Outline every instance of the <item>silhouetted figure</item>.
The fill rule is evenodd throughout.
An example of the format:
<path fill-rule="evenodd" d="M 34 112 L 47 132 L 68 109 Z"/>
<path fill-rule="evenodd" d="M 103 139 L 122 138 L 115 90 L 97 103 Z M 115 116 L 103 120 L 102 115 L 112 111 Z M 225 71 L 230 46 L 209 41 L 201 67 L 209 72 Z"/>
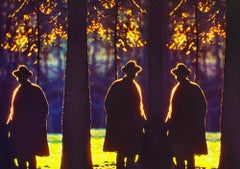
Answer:
<path fill-rule="evenodd" d="M 27 169 L 27 162 L 30 169 L 36 169 L 36 156 L 49 156 L 49 149 L 47 139 L 46 119 L 48 114 L 48 104 L 44 93 L 41 88 L 37 85 L 30 82 L 29 78 L 32 76 L 32 72 L 28 70 L 27 66 L 20 65 L 17 70 L 13 70 L 12 74 L 17 80 L 19 82 L 19 86 L 15 89 L 13 93 L 12 98 L 11 108 L 7 123 L 10 129 L 10 142 L 12 153 L 12 157 L 17 159 L 19 169 Z"/>
<path fill-rule="evenodd" d="M 200 155 L 203 154 L 207 154 L 207 148 L 205 134 L 205 126 L 206 104 L 206 100 L 203 91 L 198 84 L 190 81 L 188 77 L 191 72 L 183 63 L 179 63 L 176 67 L 171 70 L 171 74 L 174 75 L 178 83 L 173 87 L 171 95 L 169 110 L 166 120 L 168 131 L 168 135 L 170 147 L 172 154 L 176 159 L 178 169 L 185 169 L 185 159 L 187 162 L 187 169 L 194 169 L 195 165 L 194 154 Z"/>
<path fill-rule="evenodd" d="M 0 82 L 0 96 L 1 94 L 0 101 L 0 169 L 13 169 L 13 165 L 12 161 L 10 157 L 10 150 L 8 138 L 8 131 L 6 123 L 7 118 L 11 102 L 12 83 L 6 79 L 3 80 L 5 81 Z"/>
<path fill-rule="evenodd" d="M 134 60 L 130 60 L 126 65 L 120 69 L 125 73 L 124 77 L 113 82 L 109 88 L 106 95 L 105 102 L 105 107 L 107 115 L 107 119 L 106 134 L 103 151 L 117 152 L 117 157 L 116 161 L 117 165 L 117 169 L 121 169 L 125 168 L 132 169 L 136 165 L 135 161 L 136 155 L 140 153 L 141 149 L 142 138 L 144 133 L 143 130 L 143 125 L 146 119 L 143 107 L 140 85 L 134 80 L 137 75 L 142 69 L 140 66 L 138 66 Z M 124 160 L 126 157 L 126 165 Z"/>

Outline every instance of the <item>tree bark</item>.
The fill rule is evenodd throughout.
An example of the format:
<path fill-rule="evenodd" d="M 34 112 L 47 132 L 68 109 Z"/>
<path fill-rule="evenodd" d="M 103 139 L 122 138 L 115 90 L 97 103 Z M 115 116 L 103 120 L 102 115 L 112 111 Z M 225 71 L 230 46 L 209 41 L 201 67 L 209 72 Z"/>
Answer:
<path fill-rule="evenodd" d="M 167 147 L 166 136 L 164 124 L 165 114 L 167 109 L 166 104 L 166 91 L 164 90 L 166 83 L 164 82 L 164 78 L 167 70 L 164 69 L 165 62 L 164 55 L 164 50 L 165 46 L 164 39 L 164 30 L 165 26 L 164 17 L 165 17 L 164 1 L 162 0 L 150 0 L 149 3 L 149 23 L 148 54 L 148 86 L 149 84 L 148 93 L 149 91 L 148 100 L 148 116 L 149 124 L 147 130 L 148 139 L 147 156 L 147 168 L 151 168 L 166 169 L 170 168 L 170 161 L 166 147 Z"/>
<path fill-rule="evenodd" d="M 119 10 L 120 0 L 116 0 L 115 15 L 114 33 L 114 43 L 113 41 L 114 45 L 114 58 L 115 74 L 115 79 L 118 79 L 119 78 L 118 69 L 119 58 L 118 57 L 118 49 L 117 45 L 118 39 L 118 29 L 117 29 L 119 22 Z"/>
<path fill-rule="evenodd" d="M 227 30 L 226 43 L 225 70 L 224 71 L 224 86 L 222 106 L 221 123 L 221 151 L 220 158 L 219 169 L 236 169 L 240 168 L 240 159 L 239 161 L 240 153 L 240 133 L 239 131 L 240 125 L 239 121 L 240 117 L 240 103 L 239 105 L 240 96 L 240 50 L 238 42 L 240 38 L 239 29 L 240 31 L 240 23 L 237 18 L 240 14 L 239 3 L 236 1 L 227 0 L 227 25 L 226 32 Z"/>
<path fill-rule="evenodd" d="M 90 143 L 90 109 L 89 86 L 87 48 L 86 21 L 86 0 L 72 0 L 68 2 L 68 37 L 66 65 L 65 78 L 65 85 L 63 113 L 63 119 L 62 130 L 63 134 L 62 143 L 62 154 L 61 169 L 92 169 L 92 165 Z"/>

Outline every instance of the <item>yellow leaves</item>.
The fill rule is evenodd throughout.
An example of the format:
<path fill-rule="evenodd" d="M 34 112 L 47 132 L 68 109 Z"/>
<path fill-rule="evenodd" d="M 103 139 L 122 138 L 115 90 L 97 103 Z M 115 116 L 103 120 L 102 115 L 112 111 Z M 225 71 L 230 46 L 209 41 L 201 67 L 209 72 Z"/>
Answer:
<path fill-rule="evenodd" d="M 9 43 L 3 42 L 5 43 L 1 44 L 1 47 L 3 47 L 3 49 L 8 50 L 6 49 L 10 49 L 10 47 Z"/>
<path fill-rule="evenodd" d="M 126 23 L 123 23 L 122 26 L 122 28 L 127 29 L 128 27 Z M 120 29 L 119 25 L 118 27 L 118 31 Z"/>
<path fill-rule="evenodd" d="M 145 42 L 142 38 L 142 35 L 138 28 L 139 28 L 139 25 L 133 26 L 136 24 L 130 24 L 130 26 L 126 24 L 123 24 L 123 28 L 126 30 L 121 32 L 121 37 L 119 37 L 118 42 L 118 43 L 117 47 L 120 48 L 125 52 L 127 52 L 127 48 L 129 47 L 131 48 L 138 47 L 136 48 L 142 47 L 146 45 L 146 40 Z"/>
<path fill-rule="evenodd" d="M 194 37 L 198 36 L 196 34 L 196 28 L 194 27 L 188 26 L 186 29 L 183 24 L 184 23 L 179 23 L 179 24 L 175 26 L 171 41 L 168 45 L 167 43 L 167 47 L 172 50 L 186 50 L 186 54 L 188 55 L 192 51 L 196 51 L 196 46 L 194 38 Z M 226 38 L 226 32 L 222 27 L 222 25 L 218 24 L 211 27 L 210 28 L 208 32 L 206 32 L 204 31 L 199 34 L 199 39 L 201 43 L 206 44 L 211 44 L 215 43 L 216 39 L 216 36 Z"/>
<path fill-rule="evenodd" d="M 49 14 L 52 12 L 52 9 L 48 7 L 45 7 L 44 4 L 41 4 L 39 8 L 39 9 L 42 13 Z"/>
<path fill-rule="evenodd" d="M 220 15 L 219 10 L 210 11 L 215 7 L 217 1 L 213 0 L 206 0 L 202 1 L 198 1 L 197 7 L 200 12 L 198 13 L 206 13 L 208 14 L 203 14 L 204 16 L 211 17 L 205 21 L 207 22 L 203 22 L 201 17 L 198 21 L 199 32 L 197 32 L 195 15 L 193 12 L 192 15 L 189 11 L 183 12 L 185 11 L 182 12 L 180 17 L 179 18 L 177 17 L 173 18 L 173 23 L 171 26 L 173 27 L 173 31 L 172 36 L 170 42 L 166 45 L 169 49 L 174 50 L 185 51 L 185 54 L 188 55 L 193 51 L 196 51 L 197 48 L 196 43 L 196 38 L 198 38 L 200 46 L 201 45 L 207 45 L 216 43 L 218 37 L 226 38 L 226 32 L 224 28 L 224 24 L 222 24 L 218 23 L 216 19 L 216 15 Z"/>
<path fill-rule="evenodd" d="M 198 3 L 198 9 L 202 12 L 206 13 L 210 11 L 213 5 L 214 6 L 216 2 L 215 0 L 207 0 L 203 2 L 202 1 Z"/>
<path fill-rule="evenodd" d="M 95 20 L 92 20 L 91 24 L 87 27 L 87 34 L 94 33 L 92 32 L 97 32 L 99 37 L 101 38 L 99 39 L 106 40 L 110 40 L 111 38 L 111 34 L 110 36 L 111 29 L 109 28 L 105 29 L 101 23 Z"/>
<path fill-rule="evenodd" d="M 32 53 L 30 51 L 27 55 L 27 57 L 31 57 Z"/>
<path fill-rule="evenodd" d="M 206 42 L 210 43 L 211 40 L 214 39 L 215 36 L 214 31 L 211 30 L 212 29 L 211 27 L 210 31 L 206 33 L 207 37 L 206 35 L 208 41 Z"/>
<path fill-rule="evenodd" d="M 189 17 L 189 14 L 185 12 L 182 13 L 182 18 L 186 18 Z"/>
<path fill-rule="evenodd" d="M 57 3 L 53 1 L 49 0 L 39 1 L 39 12 L 35 8 L 31 10 L 24 10 L 28 7 L 34 7 L 32 6 L 27 6 L 29 1 L 30 0 L 15 0 L 10 3 L 4 3 L 5 8 L 8 7 L 12 10 L 8 10 L 13 12 L 7 15 L 9 22 L 7 22 L 8 25 L 3 25 L 4 29 L 8 29 L 9 32 L 5 32 L 4 42 L 1 43 L 1 47 L 5 50 L 12 52 L 24 53 L 24 55 L 29 57 L 38 52 L 39 47 L 46 48 L 46 46 L 53 45 L 57 43 L 57 38 L 67 39 L 67 34 L 64 26 L 59 26 L 57 20 L 61 13 L 60 12 L 52 14 L 53 11 L 56 12 Z M 51 20 L 44 24 L 50 24 L 48 25 L 41 25 L 45 23 L 43 23 L 41 19 L 43 15 L 47 15 Z M 38 25 L 37 20 L 37 12 L 44 14 L 40 16 L 40 25 Z M 38 27 L 39 26 L 41 30 L 41 34 L 39 36 Z M 40 38 L 41 44 L 38 44 Z M 49 32 L 44 34 L 43 31 Z M 6 27 L 8 26 L 11 28 Z"/>
<path fill-rule="evenodd" d="M 23 24 L 16 23 L 16 29 L 14 33 L 12 34 L 9 32 L 5 34 L 6 39 L 4 43 L 0 45 L 5 49 L 9 49 L 10 51 L 17 52 L 25 52 L 29 53 L 26 55 L 31 56 L 33 52 L 34 53 L 37 53 L 38 49 L 37 42 L 38 34 L 37 30 L 33 27 L 28 27 Z M 67 33 L 64 29 L 63 26 L 59 26 L 54 28 L 53 28 L 51 32 L 48 34 L 46 34 L 46 33 L 41 36 L 42 40 L 42 43 L 45 45 L 53 45 L 56 41 L 57 38 L 60 37 L 64 39 L 67 39 Z M 11 40 L 13 43 L 10 44 Z"/>
<path fill-rule="evenodd" d="M 132 15 L 132 10 L 128 9 L 125 11 L 126 16 L 127 15 Z"/>
<path fill-rule="evenodd" d="M 138 48 L 142 47 L 146 45 L 146 41 L 144 40 L 142 36 L 142 32 L 140 30 L 140 26 L 141 22 L 138 17 L 133 16 L 133 11 L 129 9 L 124 12 L 124 15 L 122 15 L 122 19 L 118 25 L 117 27 L 118 33 L 118 43 L 117 47 L 122 49 L 125 52 L 127 52 L 129 48 Z"/>
<path fill-rule="evenodd" d="M 30 18 L 30 16 L 26 14 L 24 14 L 23 17 L 24 20 L 29 20 Z"/>
<path fill-rule="evenodd" d="M 138 26 L 133 26 L 136 24 L 130 24 L 129 28 L 125 23 L 123 26 L 126 30 L 125 36 L 126 40 L 126 45 L 127 45 L 132 48 L 133 47 L 141 47 L 145 44 L 142 42 L 141 41 L 141 33 L 138 29 Z"/>
<path fill-rule="evenodd" d="M 12 36 L 9 32 L 7 34 L 6 32 L 6 37 L 9 38 L 13 37 Z"/>
<path fill-rule="evenodd" d="M 103 7 L 107 9 L 111 8 L 116 4 L 115 0 L 100 0 L 101 3 Z"/>
<path fill-rule="evenodd" d="M 211 28 L 213 32 L 222 37 L 226 38 L 226 32 L 222 27 L 222 25 L 218 24 L 217 25 Z"/>
<path fill-rule="evenodd" d="M 32 52 L 36 53 L 38 52 L 38 48 L 36 44 L 34 44 L 30 47 L 30 51 L 34 51 Z"/>
<path fill-rule="evenodd" d="M 27 30 L 25 29 L 24 25 L 19 25 L 15 32 L 15 33 L 14 37 L 10 32 L 8 32 L 5 34 L 6 38 L 6 40 L 1 46 L 5 49 L 9 49 L 10 51 L 19 52 L 23 52 L 27 50 L 29 41 L 28 37 L 28 33 L 32 32 L 32 30 L 31 29 Z M 10 45 L 8 42 L 9 42 L 11 38 L 14 43 Z"/>
<path fill-rule="evenodd" d="M 91 24 L 90 25 L 87 29 L 87 33 L 89 33 L 93 32 L 102 28 L 102 24 L 101 23 L 96 21 L 97 20 L 92 20 Z"/>
<path fill-rule="evenodd" d="M 199 2 L 198 7 L 200 11 L 204 12 L 208 12 L 211 8 L 208 6 L 204 4 L 202 3 L 204 2 Z"/>
<path fill-rule="evenodd" d="M 140 24 L 143 24 L 143 21 L 141 20 L 139 15 L 134 15 L 134 13 L 133 9 L 128 8 L 124 8 L 121 4 L 119 7 L 118 5 L 118 18 L 117 25 L 115 25 L 115 20 L 114 16 L 103 18 L 94 18 L 88 26 L 87 29 L 87 34 L 94 40 L 102 41 L 106 43 L 106 41 L 108 41 L 107 43 L 113 43 L 115 36 L 116 36 L 117 43 L 116 41 L 116 47 L 120 50 L 124 52 L 126 52 L 131 48 L 141 47 L 145 45 L 146 45 L 146 43 L 143 39 L 143 37 L 140 28 Z M 117 1 L 115 0 L 100 0 L 101 5 L 102 5 L 106 8 L 111 8 L 115 7 Z M 107 26 L 106 22 L 101 22 L 101 19 L 107 19 L 105 20 L 109 23 Z M 136 1 L 131 1 L 137 5 Z M 95 9 L 97 10 L 97 6 Z M 116 29 L 116 33 L 115 35 L 115 31 Z M 108 20 L 111 19 L 112 21 Z"/>
<path fill-rule="evenodd" d="M 211 44 L 215 42 L 215 40 L 216 36 L 217 36 L 221 37 L 226 38 L 226 32 L 222 27 L 222 25 L 218 24 L 216 25 L 211 27 L 209 31 L 207 32 L 202 32 L 201 35 L 203 44 L 204 43 L 206 43 Z"/>
<path fill-rule="evenodd" d="M 189 45 L 188 49 L 190 50 L 191 49 L 194 51 L 198 50 L 197 49 L 196 43 L 195 42 L 191 42 Z"/>
<path fill-rule="evenodd" d="M 190 29 L 193 29 L 189 26 L 185 28 L 183 22 L 179 23 L 181 24 L 176 25 L 176 27 L 174 29 L 174 33 L 172 37 L 172 40 L 170 44 L 167 44 L 167 46 L 169 49 L 176 50 L 183 50 L 187 48 L 188 48 L 188 50 L 194 50 L 194 44 L 190 43 L 190 45 L 188 45 L 189 38 L 188 36 L 189 32 L 193 31 Z M 187 51 L 186 55 L 191 53 Z"/>
<path fill-rule="evenodd" d="M 56 41 L 58 37 L 61 37 L 63 39 L 67 39 L 67 32 L 64 30 L 62 29 L 64 29 L 63 26 L 59 26 L 54 28 L 53 28 L 51 32 L 48 34 L 46 34 L 46 33 L 42 35 L 43 43 L 44 45 L 48 45 L 52 46 Z"/>
<path fill-rule="evenodd" d="M 172 18 L 172 23 L 169 28 L 173 30 L 170 41 L 166 46 L 172 50 L 177 50 L 188 55 L 195 51 L 199 48 L 204 49 L 213 44 L 219 43 L 219 41 L 226 37 L 226 32 L 224 27 L 225 25 L 224 21 L 225 19 L 223 14 L 221 10 L 223 10 L 223 5 L 221 8 L 219 3 L 218 5 L 216 0 L 209 0 L 197 1 L 197 17 L 195 12 L 195 8 L 191 9 L 185 9 L 184 6 L 187 1 L 185 0 L 180 0 L 178 6 L 174 8 L 174 10 L 169 14 Z M 198 25 L 198 31 L 196 25 L 196 21 Z M 196 40 L 198 40 L 199 44 L 196 43 Z M 224 19 L 220 19 L 221 16 Z"/>
<path fill-rule="evenodd" d="M 16 47 L 17 45 L 20 50 L 24 50 L 24 48 L 27 44 L 28 43 L 28 39 L 27 35 L 22 35 L 18 34 L 20 35 L 16 36 L 15 43 L 16 43 Z"/>
<path fill-rule="evenodd" d="M 39 7 L 39 11 L 40 11 L 45 14 L 51 14 L 53 10 L 57 5 L 57 3 L 49 0 L 44 1 L 46 2 L 40 4 Z"/>
<path fill-rule="evenodd" d="M 117 47 L 120 48 L 121 46 L 121 49 L 125 52 L 127 52 L 127 48 L 133 48 L 138 47 L 136 48 L 142 47 L 146 45 L 146 40 L 145 42 L 142 38 L 141 32 L 136 28 L 132 29 L 134 30 L 130 30 L 128 29 L 123 37 L 119 38 L 117 43 Z"/>

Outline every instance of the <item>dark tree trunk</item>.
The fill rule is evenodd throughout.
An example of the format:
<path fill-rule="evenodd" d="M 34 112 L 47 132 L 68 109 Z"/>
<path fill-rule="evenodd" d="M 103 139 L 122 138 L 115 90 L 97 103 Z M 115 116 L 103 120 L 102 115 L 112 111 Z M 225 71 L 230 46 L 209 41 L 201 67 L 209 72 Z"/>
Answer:
<path fill-rule="evenodd" d="M 114 33 L 114 58 L 115 74 L 115 79 L 118 79 L 119 78 L 118 71 L 118 65 L 119 61 L 118 54 L 118 49 L 117 45 L 118 39 L 118 29 L 117 29 L 119 22 L 119 10 L 120 0 L 116 0 L 115 15 Z"/>
<path fill-rule="evenodd" d="M 68 2 L 68 37 L 66 65 L 65 80 L 65 90 L 64 97 L 63 118 L 62 130 L 63 134 L 62 145 L 62 154 L 61 169 L 92 169 L 92 165 L 90 143 L 90 112 L 89 85 L 87 51 L 86 21 L 86 0 L 73 0 Z"/>
<path fill-rule="evenodd" d="M 39 2 L 40 1 L 36 0 L 35 4 L 36 6 L 35 5 L 37 16 L 37 45 L 38 51 L 37 51 L 36 70 L 37 73 L 36 78 L 36 83 L 39 84 L 40 68 L 40 62 L 41 46 L 41 42 L 40 27 L 40 15 L 39 6 Z"/>
<path fill-rule="evenodd" d="M 195 21 L 196 33 L 195 37 L 196 35 L 196 43 L 195 41 L 196 45 L 196 49 L 195 60 L 196 60 L 195 65 L 195 76 L 194 78 L 195 82 L 198 82 L 198 77 L 199 73 L 198 74 L 199 65 L 198 67 L 199 62 L 198 64 L 199 56 L 199 34 L 198 21 L 199 23 L 198 18 L 198 6 L 197 8 L 198 4 L 198 0 L 194 0 L 194 4 L 195 16 Z"/>
<path fill-rule="evenodd" d="M 240 98 L 240 50 L 238 42 L 240 38 L 240 32 L 239 34 L 240 27 L 240 23 L 237 16 L 240 16 L 240 12 L 239 7 L 240 7 L 239 2 L 227 0 L 227 23 L 226 54 L 225 60 L 224 81 L 224 86 L 222 107 L 221 122 L 221 151 L 220 158 L 219 169 L 236 169 L 240 168 L 240 159 L 239 161 L 240 153 L 240 133 L 239 131 L 240 125 L 239 121 L 240 117 L 240 106 L 239 102 Z"/>
<path fill-rule="evenodd" d="M 164 49 L 165 45 L 164 40 L 164 16 L 164 0 L 150 0 L 149 3 L 149 23 L 148 56 L 148 76 L 149 86 L 148 93 L 149 91 L 148 104 L 149 109 L 148 112 L 148 116 L 149 124 L 147 130 L 148 139 L 147 156 L 147 168 L 169 169 L 170 165 L 169 162 L 170 162 L 166 147 L 166 138 L 164 126 L 164 121 L 166 110 L 166 102 L 165 93 L 164 89 L 166 84 L 164 81 L 164 75 L 167 70 L 164 70 Z"/>

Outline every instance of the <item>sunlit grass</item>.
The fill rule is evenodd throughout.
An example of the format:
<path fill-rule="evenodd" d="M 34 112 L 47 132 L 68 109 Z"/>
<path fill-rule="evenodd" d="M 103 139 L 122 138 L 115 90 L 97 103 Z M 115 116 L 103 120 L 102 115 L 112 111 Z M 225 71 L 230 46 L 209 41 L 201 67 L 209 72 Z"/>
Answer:
<path fill-rule="evenodd" d="M 220 151 L 220 133 L 207 133 L 206 136 L 207 136 L 208 154 L 208 155 L 201 156 L 197 156 L 195 157 L 196 161 L 196 166 L 202 167 L 206 167 L 204 168 L 209 169 L 218 168 L 219 159 Z"/>
<path fill-rule="evenodd" d="M 105 130 L 93 130 L 91 131 L 92 135 L 92 141 L 91 139 L 92 150 L 92 158 L 94 169 L 115 169 L 115 158 L 116 154 L 114 153 L 107 153 L 102 151 L 103 143 L 105 134 Z M 220 137 L 220 133 L 207 133 L 208 155 L 201 156 L 197 156 L 195 157 L 196 161 L 196 166 L 200 167 L 204 167 L 207 169 L 211 169 L 216 168 L 218 167 L 218 163 L 220 150 L 220 143 L 219 141 Z M 49 144 L 51 153 L 49 157 L 38 157 L 37 159 L 38 165 L 38 169 L 45 169 L 47 168 L 58 169 L 60 168 L 61 158 L 61 150 L 62 152 L 61 142 L 62 138 L 61 134 L 49 134 L 48 137 Z"/>

